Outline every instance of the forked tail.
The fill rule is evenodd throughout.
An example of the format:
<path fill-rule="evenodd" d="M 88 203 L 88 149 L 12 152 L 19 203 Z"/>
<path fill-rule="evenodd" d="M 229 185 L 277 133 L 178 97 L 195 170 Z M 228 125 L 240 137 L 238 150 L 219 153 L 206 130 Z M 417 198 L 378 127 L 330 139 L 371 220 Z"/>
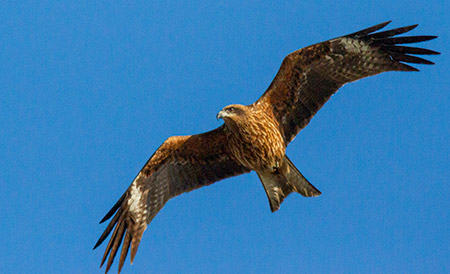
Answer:
<path fill-rule="evenodd" d="M 270 207 L 272 212 L 277 211 L 286 196 L 293 192 L 297 192 L 306 197 L 313 197 L 318 196 L 322 193 L 310 183 L 308 181 L 298 170 L 293 164 L 287 156 L 285 156 L 280 169 L 275 173 L 271 172 L 267 173 L 263 173 L 257 172 L 258 175 L 264 187 L 269 200 Z"/>

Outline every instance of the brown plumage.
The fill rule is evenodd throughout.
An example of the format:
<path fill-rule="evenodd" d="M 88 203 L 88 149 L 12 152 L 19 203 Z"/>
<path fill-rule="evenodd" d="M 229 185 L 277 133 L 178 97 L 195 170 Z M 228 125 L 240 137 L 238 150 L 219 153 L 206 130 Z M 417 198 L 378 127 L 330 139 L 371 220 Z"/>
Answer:
<path fill-rule="evenodd" d="M 100 222 L 113 218 L 94 247 L 98 246 L 113 232 L 103 257 L 101 265 L 108 259 L 106 270 L 108 272 L 122 242 L 122 248 L 119 261 L 119 274 L 130 249 L 132 262 L 136 254 L 141 238 L 147 226 L 169 199 L 179 195 L 226 178 L 249 172 L 253 169 L 258 174 L 268 197 L 271 210 L 277 211 L 284 198 L 294 191 L 306 197 L 319 196 L 320 192 L 306 180 L 285 154 L 286 147 L 334 93 L 344 84 L 386 71 L 419 71 L 404 63 L 433 64 L 429 61 L 410 54 L 440 54 L 427 49 L 402 46 L 397 44 L 422 42 L 436 38 L 436 36 L 414 36 L 392 37 L 413 30 L 417 25 L 410 26 L 382 32 L 373 33 L 390 23 L 386 22 L 367 29 L 310 46 L 291 53 L 284 59 L 275 78 L 265 93 L 253 105 L 229 105 L 217 114 L 217 118 L 223 119 L 225 124 L 216 129 L 199 135 L 170 137 L 157 149 L 119 200 Z"/>

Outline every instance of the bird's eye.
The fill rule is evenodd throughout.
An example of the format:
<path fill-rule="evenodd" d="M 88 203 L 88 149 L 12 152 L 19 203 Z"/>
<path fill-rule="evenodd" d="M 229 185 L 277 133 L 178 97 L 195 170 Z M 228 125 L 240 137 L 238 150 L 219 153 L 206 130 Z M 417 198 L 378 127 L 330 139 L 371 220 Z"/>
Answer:
<path fill-rule="evenodd" d="M 228 107 L 228 111 L 233 112 L 234 111 L 234 107 L 230 107 L 229 109 Z"/>

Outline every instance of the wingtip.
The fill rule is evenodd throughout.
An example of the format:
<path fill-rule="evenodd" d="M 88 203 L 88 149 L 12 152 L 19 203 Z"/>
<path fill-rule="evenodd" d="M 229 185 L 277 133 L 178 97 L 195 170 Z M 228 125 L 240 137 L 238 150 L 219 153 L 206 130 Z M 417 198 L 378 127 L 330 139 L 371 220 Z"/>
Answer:
<path fill-rule="evenodd" d="M 125 199 L 127 195 L 128 191 L 125 191 L 123 195 L 120 198 L 108 212 L 102 219 L 99 223 L 101 224 L 113 216 L 115 212 L 119 209 Z"/>
<path fill-rule="evenodd" d="M 384 22 L 370 27 L 356 32 L 345 35 L 344 37 L 362 37 L 379 30 L 383 28 L 390 23 L 391 23 L 391 20 Z"/>
<path fill-rule="evenodd" d="M 131 239 L 131 235 L 129 231 L 125 234 L 124 240 L 122 245 L 122 249 L 119 260 L 119 268 L 118 266 L 119 273 L 120 273 L 124 265 L 126 257 L 128 253 L 130 247 Z"/>
<path fill-rule="evenodd" d="M 372 27 L 378 27 L 383 28 L 392 22 L 392 20 L 389 20 L 378 24 Z"/>
<path fill-rule="evenodd" d="M 435 35 L 431 35 L 430 37 L 430 41 L 431 40 L 438 38 L 439 37 Z"/>
<path fill-rule="evenodd" d="M 107 274 L 109 271 L 111 267 L 111 265 L 107 265 L 105 272 L 105 274 Z"/>
<path fill-rule="evenodd" d="M 414 24 L 412 25 L 411 25 L 400 28 L 398 29 L 404 29 L 404 31 L 405 33 L 415 29 L 416 27 L 417 29 L 418 24 Z"/>
<path fill-rule="evenodd" d="M 425 35 L 423 36 L 417 36 L 420 37 L 420 41 L 417 42 L 423 42 L 433 40 L 439 37 L 435 35 Z"/>
<path fill-rule="evenodd" d="M 98 240 L 97 243 L 94 245 L 93 250 L 95 250 L 100 244 Z"/>
<path fill-rule="evenodd" d="M 411 29 L 409 30 L 412 30 L 416 28 L 419 24 L 414 24 L 406 27 L 410 27 Z"/>
<path fill-rule="evenodd" d="M 118 272 L 118 274 L 120 274 L 121 270 L 122 270 L 123 264 L 121 265 L 119 265 Z"/>
<path fill-rule="evenodd" d="M 137 253 L 140 242 L 144 232 L 146 228 L 146 226 L 142 228 L 139 229 L 141 230 L 135 231 L 135 232 L 131 240 L 130 255 L 130 263 L 133 264 L 134 259 Z"/>
<path fill-rule="evenodd" d="M 388 21 L 383 22 L 373 26 L 368 29 L 377 29 L 373 31 L 375 31 L 381 29 L 385 27 L 392 22 L 392 20 L 388 20 Z"/>
<path fill-rule="evenodd" d="M 395 69 L 399 71 L 415 72 L 419 72 L 420 70 L 416 68 L 401 62 L 398 62 L 398 69 Z"/>
<path fill-rule="evenodd" d="M 132 246 L 130 257 L 130 265 L 132 265 L 137 252 L 137 249 L 134 249 L 134 251 Z"/>
<path fill-rule="evenodd" d="M 388 20 L 388 21 L 381 23 L 373 27 L 379 27 L 379 29 L 381 29 L 385 27 L 392 22 L 392 20 Z"/>

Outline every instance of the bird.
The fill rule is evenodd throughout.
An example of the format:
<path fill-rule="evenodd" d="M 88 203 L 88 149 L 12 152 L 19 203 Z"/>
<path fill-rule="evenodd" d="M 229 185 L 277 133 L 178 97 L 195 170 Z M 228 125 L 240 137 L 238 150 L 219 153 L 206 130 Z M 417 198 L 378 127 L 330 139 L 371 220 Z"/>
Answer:
<path fill-rule="evenodd" d="M 291 193 L 298 193 L 306 197 L 316 197 L 322 193 L 309 182 L 295 166 L 286 154 L 286 147 L 339 88 L 348 83 L 384 72 L 393 71 L 420 71 L 409 64 L 435 64 L 415 55 L 436 55 L 441 53 L 431 50 L 417 47 L 403 46 L 403 44 L 422 42 L 438 38 L 430 35 L 412 36 L 397 36 L 417 28 L 417 24 L 384 31 L 379 31 L 392 21 L 388 21 L 365 29 L 306 47 L 288 54 L 283 60 L 279 70 L 268 88 L 257 101 L 249 105 L 233 104 L 225 107 L 217 113 L 216 119 L 222 119 L 224 123 L 216 129 L 196 135 L 169 137 L 152 155 L 121 197 L 99 223 L 112 219 L 95 245 L 94 250 L 113 232 L 103 256 L 100 268 L 108 258 L 105 274 L 109 271 L 121 244 L 118 272 L 120 274 L 129 250 L 132 264 L 146 228 L 168 200 L 181 194 L 206 186 L 223 179 L 255 171 L 261 181 L 267 195 L 271 211 L 276 212 L 285 198 Z"/>

